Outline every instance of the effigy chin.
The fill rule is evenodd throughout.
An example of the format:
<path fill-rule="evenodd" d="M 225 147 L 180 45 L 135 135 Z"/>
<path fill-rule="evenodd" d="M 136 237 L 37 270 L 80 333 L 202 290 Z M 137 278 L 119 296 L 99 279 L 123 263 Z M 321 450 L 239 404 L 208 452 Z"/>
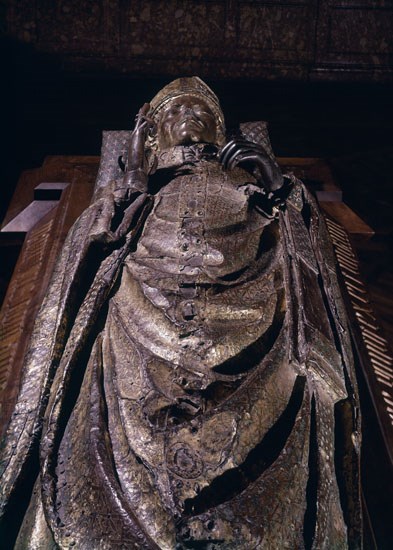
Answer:
<path fill-rule="evenodd" d="M 25 364 L 21 391 L 1 450 L 1 510 L 3 515 L 28 474 L 38 476 L 28 508 L 21 519 L 15 549 L 204 549 L 361 548 L 361 536 L 358 468 L 360 415 L 347 320 L 336 275 L 334 257 L 325 226 L 314 201 L 302 183 L 291 175 L 282 175 L 273 157 L 265 123 L 244 123 L 230 140 L 226 137 L 224 118 L 216 95 L 197 77 L 174 80 L 139 110 L 133 132 L 106 132 L 93 201 L 71 228 L 36 322 Z"/>

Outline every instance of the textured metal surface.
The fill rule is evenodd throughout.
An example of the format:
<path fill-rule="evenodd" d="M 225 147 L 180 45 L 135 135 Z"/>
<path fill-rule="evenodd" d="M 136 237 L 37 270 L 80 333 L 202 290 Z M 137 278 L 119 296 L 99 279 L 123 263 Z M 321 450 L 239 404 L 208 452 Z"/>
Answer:
<path fill-rule="evenodd" d="M 155 173 L 149 176 L 147 193 L 133 192 L 129 205 L 117 158 L 127 147 L 127 132 L 106 135 L 95 197 L 69 234 L 35 327 L 20 396 L 2 451 L 2 511 L 5 517 L 39 442 L 40 477 L 17 540 L 17 548 L 148 548 L 178 549 L 185 548 L 359 548 L 361 526 L 358 490 L 359 414 L 348 329 L 334 267 L 334 258 L 324 225 L 313 200 L 297 179 L 289 175 L 284 184 L 286 194 L 268 215 L 266 205 L 272 201 L 250 172 L 239 166 L 224 171 L 214 148 L 197 142 L 192 129 L 192 143 L 175 144 L 157 152 Z M 265 123 L 241 128 L 245 138 L 269 147 Z"/>
<path fill-rule="evenodd" d="M 267 122 L 263 121 L 255 121 L 251 122 L 241 123 L 239 127 L 241 134 L 247 138 L 250 141 L 258 144 L 262 146 L 264 150 L 270 157 L 274 159 L 274 154 L 271 145 L 268 130 L 268 126 Z"/>
<path fill-rule="evenodd" d="M 127 150 L 128 143 L 131 135 L 131 131 L 104 131 L 102 136 L 101 159 L 95 187 L 95 194 L 99 193 L 101 190 L 106 188 L 111 180 L 122 178 L 122 172 L 118 161 L 119 157 L 124 156 Z"/>

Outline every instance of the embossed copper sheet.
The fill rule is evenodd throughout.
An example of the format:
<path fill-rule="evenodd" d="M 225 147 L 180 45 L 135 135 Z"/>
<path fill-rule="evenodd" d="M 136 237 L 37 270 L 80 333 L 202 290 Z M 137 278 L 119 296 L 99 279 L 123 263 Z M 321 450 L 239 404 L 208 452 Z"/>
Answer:
<path fill-rule="evenodd" d="M 250 190 L 256 179 L 240 167 L 225 173 L 215 156 L 180 145 L 164 153 L 151 180 L 161 181 L 151 196 L 142 195 L 130 216 L 130 230 L 118 236 L 107 226 L 114 214 L 114 190 L 122 175 L 117 160 L 128 138 L 124 133 L 107 136 L 95 200 L 76 223 L 67 240 L 48 294 L 38 319 L 18 404 L 3 448 L 3 511 L 23 477 L 25 467 L 37 451 L 32 432 L 40 446 L 40 474 L 15 547 L 103 549 L 138 548 L 186 549 L 315 548 L 359 548 L 360 530 L 357 470 L 359 420 L 348 330 L 326 231 L 312 199 L 299 181 L 291 177 L 291 192 L 277 217 L 267 218 L 258 207 L 258 198 Z"/>

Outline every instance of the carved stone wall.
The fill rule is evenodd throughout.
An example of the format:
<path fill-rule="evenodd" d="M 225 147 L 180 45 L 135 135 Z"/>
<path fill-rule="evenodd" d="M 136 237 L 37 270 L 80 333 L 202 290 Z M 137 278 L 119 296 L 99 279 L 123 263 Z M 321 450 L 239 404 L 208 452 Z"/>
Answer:
<path fill-rule="evenodd" d="M 393 0 L 132 0 L 59 0 L 55 2 L 48 0 L 9 0 L 6 12 L 7 36 L 32 45 L 38 51 L 57 55 L 66 69 L 85 71 L 107 71 L 145 75 L 179 75 L 198 74 L 203 77 L 236 78 L 331 79 L 387 80 L 392 78 L 393 32 Z"/>
<path fill-rule="evenodd" d="M 314 65 L 312 71 L 314 75 L 338 77 L 348 74 L 352 77 L 368 76 L 374 79 L 382 79 L 392 75 L 393 69 L 393 2 L 389 0 L 340 0 L 321 0 L 319 4 L 319 11 L 316 29 L 316 44 Z"/>

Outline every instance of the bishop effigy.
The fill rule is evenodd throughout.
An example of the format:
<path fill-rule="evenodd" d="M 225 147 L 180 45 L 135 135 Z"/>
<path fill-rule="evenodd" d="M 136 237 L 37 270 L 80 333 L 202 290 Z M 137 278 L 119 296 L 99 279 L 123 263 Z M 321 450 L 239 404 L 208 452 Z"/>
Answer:
<path fill-rule="evenodd" d="M 6 518 L 7 508 L 28 475 L 38 476 L 28 508 L 21 519 L 16 549 L 243 549 L 338 549 L 362 547 L 359 493 L 359 415 L 356 383 L 347 321 L 335 270 L 335 260 L 324 223 L 311 194 L 293 175 L 282 175 L 271 151 L 264 123 L 243 123 L 234 138 L 227 141 L 224 119 L 217 97 L 200 78 L 180 78 L 165 87 L 138 112 L 134 132 L 108 132 L 104 140 L 101 165 L 92 202 L 71 228 L 38 317 L 25 363 L 20 395 L 1 449 L 1 512 Z"/>

